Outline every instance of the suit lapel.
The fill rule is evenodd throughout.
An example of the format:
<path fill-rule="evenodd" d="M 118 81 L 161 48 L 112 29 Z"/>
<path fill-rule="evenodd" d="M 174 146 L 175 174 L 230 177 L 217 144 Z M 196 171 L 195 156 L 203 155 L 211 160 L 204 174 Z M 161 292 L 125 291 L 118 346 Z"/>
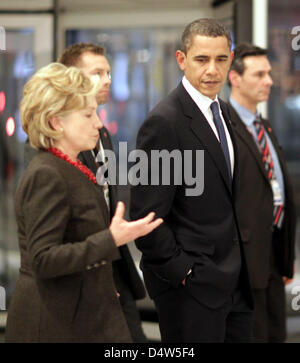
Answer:
<path fill-rule="evenodd" d="M 93 156 L 91 151 L 89 149 L 88 151 L 84 151 L 79 154 L 79 160 L 85 165 L 96 175 L 97 171 L 97 164 L 96 164 Z"/>
<path fill-rule="evenodd" d="M 100 130 L 100 136 L 102 144 L 104 151 L 107 150 L 114 151 L 110 135 L 108 131 L 104 126 Z M 117 187 L 113 183 L 109 183 L 109 189 L 110 207 L 111 217 L 112 217 L 115 211 L 116 205 L 118 200 L 117 191 Z"/>
<path fill-rule="evenodd" d="M 265 132 L 267 133 L 270 138 L 276 152 L 280 165 L 284 179 L 284 182 L 286 186 L 289 182 L 289 180 L 287 180 L 288 172 L 282 151 L 277 139 L 273 131 L 271 126 L 266 120 L 262 119 L 262 122 L 265 128 Z"/>
<path fill-rule="evenodd" d="M 239 171 L 239 167 L 238 148 L 236 142 L 234 133 L 232 128 L 232 124 L 229 113 L 227 104 L 219 98 L 220 105 L 225 123 L 226 123 L 227 128 L 230 135 L 233 147 L 234 153 L 234 166 L 233 175 L 232 186 L 232 190 L 236 190 L 238 173 Z"/>
<path fill-rule="evenodd" d="M 229 109 L 231 118 L 233 122 L 233 126 L 234 130 L 240 138 L 247 146 L 258 165 L 259 169 L 269 184 L 269 180 L 263 163 L 261 154 L 253 138 L 253 136 L 251 132 L 249 132 L 249 131 L 245 125 L 240 119 L 238 115 L 232 106 L 229 103 Z"/>
<path fill-rule="evenodd" d="M 190 126 L 192 131 L 200 141 L 210 155 L 219 171 L 229 191 L 231 192 L 230 178 L 228 174 L 227 166 L 225 158 L 220 144 L 215 135 L 208 122 L 198 107 L 189 95 L 181 83 L 178 85 L 179 99 L 182 105 L 185 116 L 191 119 Z"/>

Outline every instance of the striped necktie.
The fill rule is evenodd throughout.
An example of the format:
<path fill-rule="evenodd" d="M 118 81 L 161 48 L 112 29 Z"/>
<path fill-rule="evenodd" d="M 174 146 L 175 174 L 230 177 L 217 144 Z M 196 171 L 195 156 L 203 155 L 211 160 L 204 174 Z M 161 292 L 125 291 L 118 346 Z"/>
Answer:
<path fill-rule="evenodd" d="M 262 157 L 262 161 L 264 165 L 268 178 L 270 182 L 276 178 L 274 171 L 274 164 L 271 155 L 265 132 L 264 126 L 260 120 L 254 120 L 254 124 L 257 135 L 257 139 L 259 147 Z M 281 228 L 284 216 L 284 212 L 283 205 L 274 205 L 273 216 L 273 224 L 279 228 Z"/>

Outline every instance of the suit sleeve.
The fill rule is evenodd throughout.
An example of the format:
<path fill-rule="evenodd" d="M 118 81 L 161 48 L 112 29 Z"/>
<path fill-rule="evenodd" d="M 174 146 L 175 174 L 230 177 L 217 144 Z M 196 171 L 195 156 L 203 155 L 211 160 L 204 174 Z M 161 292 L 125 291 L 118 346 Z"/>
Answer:
<path fill-rule="evenodd" d="M 65 232 L 72 217 L 72 212 L 68 198 L 67 186 L 64 180 L 56 171 L 44 166 L 37 171 L 32 173 L 26 181 L 22 195 L 19 201 L 22 215 L 18 217 L 23 219 L 27 246 L 27 250 L 32 267 L 37 276 L 41 278 L 49 278 L 81 272 L 96 264 L 100 265 L 119 258 L 120 256 L 109 229 L 102 230 L 89 236 L 84 241 L 64 241 Z"/>
<path fill-rule="evenodd" d="M 143 268 L 151 271 L 157 276 L 175 287 L 179 286 L 191 268 L 192 268 L 193 262 L 190 258 L 178 245 L 170 225 L 172 218 L 172 206 L 176 201 L 176 193 L 177 187 L 174 183 L 174 165 L 170 163 L 170 185 L 163 185 L 162 180 L 163 165 L 159 164 L 159 181 L 158 185 L 151 185 L 151 152 L 159 152 L 163 150 L 170 152 L 180 149 L 178 143 L 175 130 L 170 126 L 168 122 L 160 117 L 153 116 L 148 118 L 140 130 L 137 139 L 137 148 L 146 152 L 148 159 L 148 185 L 141 185 L 133 186 L 131 192 L 131 218 L 136 219 L 144 217 L 149 212 L 154 211 L 157 217 L 164 218 L 164 223 L 148 235 L 136 240 L 136 245 L 143 255 Z"/>

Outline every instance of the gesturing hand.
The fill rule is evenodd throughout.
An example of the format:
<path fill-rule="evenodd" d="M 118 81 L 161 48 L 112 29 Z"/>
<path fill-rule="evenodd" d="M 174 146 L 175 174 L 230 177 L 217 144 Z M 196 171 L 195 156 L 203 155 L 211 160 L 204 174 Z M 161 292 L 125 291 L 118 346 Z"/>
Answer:
<path fill-rule="evenodd" d="M 129 222 L 124 219 L 125 206 L 123 202 L 118 202 L 117 207 L 109 228 L 117 246 L 120 246 L 126 244 L 131 241 L 136 239 L 149 233 L 159 226 L 163 221 L 161 218 L 159 218 L 153 221 L 155 214 L 154 212 L 149 213 L 146 217 L 133 221 Z"/>

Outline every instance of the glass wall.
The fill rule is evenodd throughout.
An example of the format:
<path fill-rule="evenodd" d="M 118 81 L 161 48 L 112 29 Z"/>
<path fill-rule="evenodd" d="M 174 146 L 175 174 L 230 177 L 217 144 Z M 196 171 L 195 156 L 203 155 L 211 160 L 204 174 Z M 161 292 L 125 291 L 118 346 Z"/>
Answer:
<path fill-rule="evenodd" d="M 272 77 L 274 83 L 268 105 L 268 116 L 275 130 L 288 162 L 288 166 L 293 178 L 295 193 L 298 221 L 300 216 L 300 50 L 293 45 L 297 39 L 293 42 L 296 35 L 291 33 L 293 28 L 300 25 L 300 4 L 298 0 L 291 0 L 287 1 L 277 0 L 269 0 L 269 32 L 268 47 L 270 52 L 269 57 L 272 67 Z M 297 241 L 299 242 L 299 227 Z"/>
<path fill-rule="evenodd" d="M 87 30 L 67 30 L 67 45 L 79 42 L 91 42 L 102 45 L 106 48 L 108 57 L 112 70 L 111 96 L 109 101 L 99 109 L 99 115 L 111 134 L 116 152 L 118 152 L 119 142 L 124 141 L 128 142 L 128 151 L 135 149 L 136 136 L 140 126 L 151 108 L 163 97 L 178 84 L 182 76 L 176 62 L 175 53 L 179 46 L 178 42 L 182 31 L 182 27 L 173 27 L 169 28 L 146 28 L 111 30 L 107 29 Z"/>
<path fill-rule="evenodd" d="M 34 71 L 35 67 L 35 63 L 33 50 L 34 46 L 34 30 L 30 28 L 12 29 L 6 30 L 6 44 L 7 50 L 0 55 L 0 193 L 1 197 L 0 202 L 0 285 L 4 287 L 8 298 L 9 298 L 14 287 L 19 265 L 19 257 L 17 231 L 14 212 L 14 194 L 18 181 L 24 170 L 24 162 L 23 157 L 24 143 L 26 136 L 22 129 L 19 116 L 19 103 L 21 99 L 24 84 Z"/>
<path fill-rule="evenodd" d="M 6 307 L 8 307 L 11 295 L 14 289 L 20 263 L 17 229 L 14 207 L 14 195 L 19 181 L 24 171 L 24 143 L 27 136 L 22 130 L 19 112 L 19 106 L 22 96 L 24 84 L 36 70 L 50 62 L 53 48 L 52 30 L 53 24 L 52 16 L 48 14 L 4 14 L 0 14 L 0 24 L 5 34 L 6 49 L 0 50 L 0 287 L 5 288 L 6 298 Z M 0 320 L 0 328 L 3 321 Z"/>

